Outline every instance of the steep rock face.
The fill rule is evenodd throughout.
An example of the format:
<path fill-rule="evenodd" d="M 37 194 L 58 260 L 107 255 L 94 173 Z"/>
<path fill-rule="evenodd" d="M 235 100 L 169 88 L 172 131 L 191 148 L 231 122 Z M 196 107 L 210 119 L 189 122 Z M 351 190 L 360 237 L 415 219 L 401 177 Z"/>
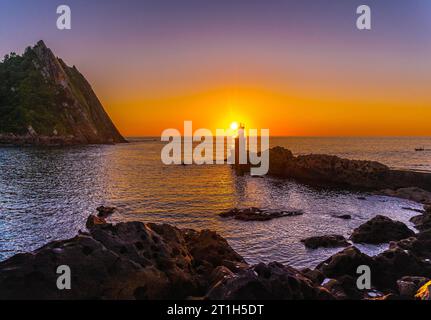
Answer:
<path fill-rule="evenodd" d="M 60 59 L 55 57 L 51 50 L 47 48 L 43 41 L 39 41 L 33 48 L 27 48 L 23 56 L 11 55 L 6 57 L 0 65 L 0 143 L 13 144 L 87 144 L 120 143 L 125 141 L 107 114 L 88 82 L 75 66 L 69 67 Z"/>

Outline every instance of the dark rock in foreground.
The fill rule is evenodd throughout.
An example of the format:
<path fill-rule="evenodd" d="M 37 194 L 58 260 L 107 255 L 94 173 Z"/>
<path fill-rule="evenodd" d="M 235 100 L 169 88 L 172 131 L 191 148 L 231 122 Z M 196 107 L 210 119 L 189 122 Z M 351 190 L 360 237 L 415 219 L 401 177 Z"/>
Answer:
<path fill-rule="evenodd" d="M 431 230 L 431 207 L 427 206 L 425 206 L 424 210 L 422 215 L 419 215 L 411 218 L 410 221 L 415 224 L 415 228 L 421 231 Z"/>
<path fill-rule="evenodd" d="M 400 281 L 407 281 L 405 277 L 410 277 L 410 282 L 418 277 L 423 278 L 431 278 L 431 232 L 424 232 L 409 238 L 396 242 L 392 242 L 389 249 L 374 257 L 367 256 L 354 247 L 350 247 L 334 255 L 325 261 L 318 265 L 317 270 L 323 274 L 326 278 L 333 279 L 343 282 L 346 276 L 357 278 L 357 268 L 364 265 L 369 267 L 372 273 L 372 286 L 378 290 L 386 294 L 395 294 L 392 298 L 406 297 L 407 288 Z M 407 298 L 413 299 L 412 290 L 410 290 L 410 296 Z M 336 297 L 337 293 L 331 291 Z M 349 288 L 353 290 L 356 288 Z"/>
<path fill-rule="evenodd" d="M 0 299 L 186 299 L 190 298 L 211 299 L 250 299 L 254 300 L 273 299 L 413 299 L 417 294 L 415 290 L 423 291 L 419 298 L 427 298 L 426 288 L 430 283 L 422 284 L 431 277 L 431 230 L 427 230 L 406 239 L 391 243 L 389 249 L 375 257 L 369 257 L 354 247 L 349 247 L 320 263 L 316 269 L 299 271 L 291 267 L 275 262 L 250 266 L 217 233 L 207 230 L 199 231 L 187 229 L 182 230 L 166 224 L 161 225 L 136 222 L 121 223 L 114 225 L 105 222 L 103 218 L 90 215 L 88 222 L 89 233 L 81 233 L 73 239 L 52 242 L 32 253 L 20 254 L 0 263 Z M 358 266 L 370 266 L 372 274 L 372 290 L 359 290 L 356 285 Z M 71 290 L 57 290 L 57 268 L 63 264 L 71 268 Z"/>
<path fill-rule="evenodd" d="M 400 222 L 391 220 L 390 218 L 384 216 L 378 215 L 367 222 L 363 224 L 354 230 L 351 239 L 353 242 L 358 243 L 379 244 L 391 241 L 399 240 L 410 237 L 410 236 L 414 236 L 414 232 L 411 230 L 404 224 Z"/>
<path fill-rule="evenodd" d="M 370 257 L 364 254 L 358 249 L 355 247 L 348 247 L 342 251 L 332 256 L 317 266 L 317 269 L 323 273 L 327 278 L 336 278 L 341 276 L 346 275 L 353 277 L 357 277 L 357 267 L 361 265 L 367 265 L 369 266 L 373 264 L 373 259 Z"/>
<path fill-rule="evenodd" d="M 224 239 L 214 232 L 208 230 L 198 231 L 187 229 L 183 230 L 167 225 L 146 224 L 138 222 L 120 223 L 116 225 L 108 224 L 98 217 L 90 216 L 88 220 L 89 233 L 81 233 L 73 239 L 53 242 L 31 253 L 17 255 L 6 261 L 0 263 L 0 299 L 186 299 L 192 297 L 198 297 L 210 299 L 331 299 L 333 295 L 314 283 L 295 269 L 277 263 L 263 264 L 251 267 L 232 249 Z M 71 290 L 58 290 L 56 286 L 58 275 L 55 270 L 62 265 L 68 265 L 71 270 Z"/>
<path fill-rule="evenodd" d="M 343 247 L 350 246 L 350 243 L 341 235 L 327 235 L 325 236 L 321 236 L 311 237 L 301 240 L 307 248 L 316 249 L 320 247 L 330 248 L 339 247 Z"/>
<path fill-rule="evenodd" d="M 332 295 L 322 287 L 314 285 L 312 281 L 303 275 L 297 270 L 279 263 L 274 262 L 267 265 L 262 263 L 255 266 L 239 274 L 235 277 L 225 279 L 214 286 L 208 293 L 208 298 L 216 300 L 278 300 L 282 299 L 295 300 L 310 300 L 333 299 Z"/>
<path fill-rule="evenodd" d="M 426 284 L 430 279 L 423 277 L 418 277 L 406 276 L 404 277 L 403 277 L 397 281 L 397 285 L 399 294 L 403 297 L 410 298 L 414 297 L 420 288 Z"/>
<path fill-rule="evenodd" d="M 83 233 L 70 240 L 53 242 L 32 253 L 19 254 L 6 261 L 0 263 L 0 299 L 184 299 L 190 296 L 203 296 L 211 284 L 208 277 L 218 266 L 244 264 L 244 260 L 229 246 L 225 239 L 210 231 L 201 231 L 181 230 L 168 225 L 145 224 L 136 222 L 114 224 L 92 224 L 89 234 Z M 56 286 L 57 277 L 56 270 L 59 265 L 66 265 L 70 267 L 72 276 L 72 290 L 58 290 Z"/>
<path fill-rule="evenodd" d="M 248 221 L 266 221 L 278 218 L 290 216 L 295 216 L 302 215 L 304 211 L 298 210 L 291 210 L 293 211 L 285 210 L 278 210 L 262 209 L 253 207 L 251 208 L 241 209 L 235 208 L 228 211 L 220 214 L 220 217 L 227 218 L 232 217 L 237 220 Z"/>

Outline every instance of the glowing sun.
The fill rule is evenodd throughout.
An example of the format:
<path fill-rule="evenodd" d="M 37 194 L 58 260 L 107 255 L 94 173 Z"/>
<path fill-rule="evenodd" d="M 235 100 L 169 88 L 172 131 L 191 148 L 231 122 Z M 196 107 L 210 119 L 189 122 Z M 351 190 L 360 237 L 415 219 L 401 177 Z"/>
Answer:
<path fill-rule="evenodd" d="M 234 131 L 238 130 L 239 126 L 240 125 L 236 122 L 232 122 L 230 125 L 230 129 Z"/>

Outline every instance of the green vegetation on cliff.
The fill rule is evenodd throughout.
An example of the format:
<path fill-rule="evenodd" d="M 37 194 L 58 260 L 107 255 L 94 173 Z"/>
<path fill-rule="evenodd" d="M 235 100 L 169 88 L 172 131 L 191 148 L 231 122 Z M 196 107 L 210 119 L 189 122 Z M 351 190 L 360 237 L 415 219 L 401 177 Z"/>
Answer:
<path fill-rule="evenodd" d="M 28 48 L 22 57 L 13 53 L 5 57 L 3 63 L 0 63 L 0 132 L 20 134 L 24 134 L 28 132 L 28 126 L 31 124 L 36 132 L 47 135 L 53 134 L 51 128 L 56 128 L 59 134 L 65 134 L 65 127 L 61 120 L 54 115 L 59 114 L 58 107 L 64 98 L 64 93 L 62 89 L 55 85 L 46 81 L 41 74 L 36 68 L 33 62 L 37 59 L 32 49 Z"/>
<path fill-rule="evenodd" d="M 91 87 L 82 74 L 74 67 L 69 67 L 60 59 L 55 57 L 50 49 L 46 47 L 41 40 L 34 48 L 28 47 L 22 56 L 13 53 L 6 55 L 0 65 L 0 135 L 5 134 L 17 136 L 41 136 L 62 138 L 66 137 L 77 143 L 94 143 L 121 142 L 125 141 L 113 124 Z"/>

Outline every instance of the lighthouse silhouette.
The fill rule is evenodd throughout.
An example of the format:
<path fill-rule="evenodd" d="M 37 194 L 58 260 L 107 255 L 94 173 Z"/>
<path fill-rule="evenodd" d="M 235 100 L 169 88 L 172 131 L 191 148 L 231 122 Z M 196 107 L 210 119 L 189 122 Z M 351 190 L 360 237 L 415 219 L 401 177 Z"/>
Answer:
<path fill-rule="evenodd" d="M 234 167 L 237 174 L 242 175 L 247 171 L 248 166 L 248 162 L 247 141 L 245 135 L 245 126 L 242 122 L 239 126 L 238 131 L 237 137 L 235 139 L 235 160 Z"/>

